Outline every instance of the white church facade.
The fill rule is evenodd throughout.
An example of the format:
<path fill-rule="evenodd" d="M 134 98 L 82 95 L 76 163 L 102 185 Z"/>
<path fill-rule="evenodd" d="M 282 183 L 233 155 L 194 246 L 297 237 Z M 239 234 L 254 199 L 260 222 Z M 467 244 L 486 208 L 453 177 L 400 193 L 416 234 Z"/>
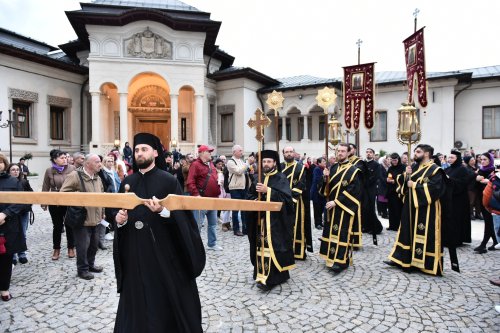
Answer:
<path fill-rule="evenodd" d="M 164 5 L 133 2 L 134 6 L 126 6 L 123 0 L 97 0 L 91 3 L 81 3 L 81 10 L 66 13 L 77 35 L 77 40 L 54 47 L 0 27 L 0 98 L 1 124 L 5 123 L 12 109 L 11 138 L 7 128 L 0 128 L 0 152 L 9 156 L 10 144 L 14 162 L 27 153 L 34 155 L 29 168 L 40 173 L 48 165 L 48 152 L 56 147 L 69 152 L 84 150 L 104 154 L 116 145 L 121 147 L 138 132 L 146 131 L 158 135 L 166 149 L 180 149 L 182 153 L 193 152 L 200 143 L 215 146 L 217 154 L 230 154 L 232 145 L 238 143 L 248 152 L 257 150 L 255 132 L 246 125 L 257 108 L 264 109 L 274 123 L 265 132 L 265 147 L 274 149 L 276 137 L 274 121 L 278 121 L 280 147 L 291 144 L 299 152 L 314 157 L 322 155 L 324 148 L 324 115 L 315 98 L 319 89 L 326 87 L 335 88 L 338 96 L 336 108 L 342 121 L 342 78 L 327 79 L 305 76 L 286 78 L 272 78 L 250 67 L 238 68 L 233 66 L 234 58 L 215 45 L 221 22 L 210 20 L 210 15 L 178 1 L 170 1 Z M 431 144 L 439 151 L 446 153 L 455 146 L 464 149 L 472 147 L 478 152 L 500 147 L 500 65 L 468 70 L 428 73 L 429 107 L 419 111 L 423 142 Z M 361 126 L 357 135 L 349 135 L 349 142 L 357 141 L 362 149 L 369 147 L 388 152 L 405 150 L 396 139 L 397 110 L 407 95 L 404 72 L 384 72 L 376 74 L 375 126 L 370 132 Z M 277 120 L 264 101 L 272 90 L 281 91 L 286 100 Z"/>

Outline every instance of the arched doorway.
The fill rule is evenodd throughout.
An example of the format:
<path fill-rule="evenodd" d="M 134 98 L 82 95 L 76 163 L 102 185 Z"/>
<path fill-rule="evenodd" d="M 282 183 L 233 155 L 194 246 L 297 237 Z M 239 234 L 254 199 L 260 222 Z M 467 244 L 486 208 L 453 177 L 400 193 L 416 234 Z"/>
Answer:
<path fill-rule="evenodd" d="M 131 116 L 132 131 L 133 135 L 140 132 L 146 132 L 151 133 L 159 137 L 165 149 L 169 149 L 169 145 L 171 140 L 171 105 L 169 88 L 164 79 L 155 74 L 142 74 L 134 79 L 129 88 L 129 94 L 130 96 L 128 109 Z"/>

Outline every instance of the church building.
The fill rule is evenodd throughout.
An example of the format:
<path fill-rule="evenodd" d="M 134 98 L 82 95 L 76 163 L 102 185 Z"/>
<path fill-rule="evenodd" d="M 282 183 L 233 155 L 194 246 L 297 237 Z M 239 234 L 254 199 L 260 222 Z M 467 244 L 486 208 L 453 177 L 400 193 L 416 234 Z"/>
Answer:
<path fill-rule="evenodd" d="M 8 156 L 11 144 L 14 163 L 27 153 L 31 153 L 30 169 L 40 173 L 48 166 L 48 152 L 55 147 L 69 152 L 82 151 L 104 154 L 114 147 L 123 147 L 137 132 L 150 132 L 160 137 L 165 149 L 195 152 L 198 145 L 208 144 L 216 148 L 216 154 L 231 154 L 231 147 L 236 143 L 242 145 L 247 153 L 257 150 L 255 132 L 246 125 L 258 107 L 263 109 L 274 123 L 265 131 L 265 148 L 274 148 L 277 136 L 281 146 L 292 145 L 297 151 L 318 158 L 324 151 L 325 117 L 315 98 L 320 88 L 333 87 L 339 97 L 335 107 L 342 123 L 342 78 L 319 78 L 306 75 L 286 78 L 273 78 L 250 67 L 233 67 L 234 57 L 222 49 L 231 50 L 231 45 L 218 46 L 216 42 L 221 23 L 210 18 L 210 14 L 178 1 L 96 0 L 90 3 L 81 3 L 81 9 L 65 12 L 78 38 L 55 47 L 0 27 L 0 125 L 11 119 L 11 129 L 0 128 L 0 152 Z M 500 65 L 488 67 L 447 72 L 431 72 L 427 73 L 429 105 L 418 113 L 422 131 L 421 141 L 433 145 L 437 150 L 447 154 L 451 148 L 473 149 L 478 153 L 500 146 Z M 370 132 L 361 125 L 358 133 L 347 133 L 346 140 L 359 143 L 362 152 L 368 147 L 389 152 L 402 152 L 406 149 L 396 139 L 397 111 L 407 95 L 405 71 L 376 73 L 375 124 Z M 285 97 L 284 106 L 276 119 L 265 103 L 268 94 L 274 90 L 281 91 Z M 339 67 L 350 64 L 331 64 Z M 278 124 L 276 136 L 275 120 Z"/>

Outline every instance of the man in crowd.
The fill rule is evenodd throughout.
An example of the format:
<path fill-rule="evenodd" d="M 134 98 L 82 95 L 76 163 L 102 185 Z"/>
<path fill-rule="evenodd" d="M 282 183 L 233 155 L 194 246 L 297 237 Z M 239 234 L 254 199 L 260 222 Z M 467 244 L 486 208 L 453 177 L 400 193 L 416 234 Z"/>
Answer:
<path fill-rule="evenodd" d="M 407 271 L 416 268 L 426 273 L 434 275 L 442 275 L 443 269 L 441 234 L 441 203 L 440 198 L 445 192 L 446 188 L 444 171 L 432 161 L 434 150 L 429 144 L 418 144 L 414 150 L 414 166 L 407 166 L 406 172 L 397 178 L 399 193 L 404 196 L 404 203 L 401 220 L 401 225 L 388 261 L 384 261 L 387 265 L 400 267 Z"/>
<path fill-rule="evenodd" d="M 134 138 L 134 169 L 139 170 L 124 179 L 119 192 L 125 192 L 125 185 L 130 186 L 130 191 L 147 200 L 144 205 L 140 205 L 130 210 L 120 210 L 116 216 L 117 228 L 113 253 L 118 291 L 120 295 L 114 332 L 202 332 L 201 322 L 202 318 L 200 301 L 195 278 L 202 273 L 205 263 L 205 253 L 199 231 L 191 211 L 169 211 L 160 205 L 157 198 L 163 198 L 171 194 L 182 195 L 182 190 L 177 180 L 165 170 L 165 161 L 162 154 L 160 140 L 154 135 L 147 133 L 139 133 Z"/>
<path fill-rule="evenodd" d="M 29 173 L 29 169 L 27 165 L 25 163 L 25 158 L 21 157 L 23 158 L 20 158 L 19 163 L 20 172 L 24 177 L 25 180 L 28 177 Z"/>
<path fill-rule="evenodd" d="M 362 243 L 362 214 L 364 205 L 366 200 L 364 191 L 361 191 L 359 199 L 361 205 L 360 209 L 360 213 L 356 215 L 356 220 L 355 220 L 352 228 L 353 234 L 352 243 L 354 248 L 357 249 L 361 247 Z M 367 173 L 365 164 L 363 160 L 357 155 L 357 147 L 354 143 L 349 143 L 348 158 L 349 163 L 361 171 L 357 175 L 360 179 L 362 189 L 364 188 L 365 178 Z"/>
<path fill-rule="evenodd" d="M 322 186 L 321 190 L 324 194 L 326 198 L 327 220 L 323 229 L 320 248 L 320 256 L 326 260 L 326 265 L 331 268 L 334 273 L 339 273 L 345 269 L 348 268 L 352 254 L 350 248 L 353 244 L 353 227 L 357 220 L 357 216 L 360 212 L 361 204 L 359 200 L 362 190 L 362 184 L 359 176 L 360 170 L 352 165 L 348 159 L 349 144 L 341 143 L 337 147 L 337 163 L 332 166 L 329 170 L 326 167 L 322 172 L 328 181 L 322 180 Z"/>
<path fill-rule="evenodd" d="M 182 177 L 184 180 L 184 193 L 185 195 L 189 195 L 189 191 L 187 186 L 187 182 L 189 171 L 191 164 L 194 160 L 194 157 L 192 153 L 188 153 L 187 155 L 186 153 L 185 159 L 181 159 L 182 171 Z"/>
<path fill-rule="evenodd" d="M 240 145 L 234 145 L 232 149 L 233 155 L 226 163 L 226 167 L 228 171 L 228 186 L 230 193 L 232 199 L 245 199 L 247 195 L 248 181 L 248 174 L 247 176 L 248 167 L 242 159 L 243 149 Z M 242 236 L 247 233 L 245 221 L 243 219 L 245 214 L 242 214 L 241 228 L 240 230 L 239 211 L 232 210 L 232 215 L 233 231 L 235 236 Z"/>
<path fill-rule="evenodd" d="M 84 160 L 85 158 L 85 154 L 81 152 L 75 152 L 73 155 L 73 164 L 76 169 L 83 167 Z"/>
<path fill-rule="evenodd" d="M 396 180 L 399 176 L 405 172 L 406 166 L 401 163 L 401 158 L 396 152 L 391 155 L 391 165 L 387 172 L 387 193 L 389 216 L 389 225 L 387 230 L 396 231 L 399 229 L 403 204 L 400 195 L 397 191 L 397 185 Z"/>
<path fill-rule="evenodd" d="M 280 172 L 279 156 L 276 151 L 266 150 L 261 152 L 262 158 L 262 169 L 264 178 L 261 182 L 256 178 L 249 191 L 248 200 L 257 200 L 259 192 L 261 201 L 283 202 L 282 210 L 275 212 L 247 212 L 247 223 L 251 262 L 254 267 L 254 278 L 257 283 L 257 287 L 265 292 L 290 279 L 289 270 L 295 267 L 294 261 L 293 244 L 294 210 L 291 191 L 285 175 Z"/>
<path fill-rule="evenodd" d="M 104 212 L 103 208 L 93 207 L 86 207 L 87 215 L 83 227 L 77 227 L 72 229 L 74 236 L 77 255 L 77 265 L 78 277 L 87 280 L 94 279 L 93 273 L 99 273 L 103 271 L 103 267 L 95 265 L 95 258 L 97 251 L 99 239 L 97 226 L 104 217 Z M 104 192 L 104 187 L 98 173 L 101 169 L 102 165 L 101 160 L 97 154 L 89 154 L 85 157 L 82 169 L 73 171 L 66 177 L 59 192 Z"/>
<path fill-rule="evenodd" d="M 320 194 L 320 185 L 322 182 L 323 175 L 323 171 L 327 165 L 326 160 L 323 156 L 317 159 L 317 167 L 313 169 L 313 174 L 311 187 L 310 192 L 310 197 L 313 203 L 314 221 L 316 229 L 321 230 L 324 225 L 323 219 L 324 211 L 326 203 L 325 198 L 321 192 Z"/>
<path fill-rule="evenodd" d="M 383 228 L 383 227 L 376 214 L 375 204 L 377 193 L 377 181 L 382 167 L 374 158 L 375 151 L 371 148 L 366 148 L 366 157 L 364 165 L 365 167 L 364 188 L 365 200 L 362 204 L 362 229 L 364 232 L 371 233 L 374 235 L 380 234 Z"/>
<path fill-rule="evenodd" d="M 211 153 L 214 149 L 206 145 L 201 145 L 198 149 L 198 159 L 194 160 L 190 166 L 186 185 L 191 196 L 197 196 L 217 198 L 220 194 L 220 187 L 219 187 L 217 171 L 211 160 Z M 207 225 L 208 250 L 222 251 L 223 250 L 221 246 L 217 245 L 217 238 L 216 234 L 217 224 L 217 210 L 198 210 L 194 212 L 198 225 L 201 230 L 205 217 L 207 218 Z"/>
<path fill-rule="evenodd" d="M 284 162 L 281 165 L 282 172 L 286 177 L 291 190 L 294 203 L 295 214 L 294 219 L 294 239 L 293 246 L 295 259 L 299 259 L 304 260 L 306 257 L 306 247 L 309 252 L 312 252 L 312 238 L 310 220 L 305 214 L 305 209 L 303 197 L 303 193 L 306 187 L 305 180 L 305 169 L 303 164 L 298 162 L 295 159 L 296 154 L 293 147 L 288 146 L 283 149 Z"/>

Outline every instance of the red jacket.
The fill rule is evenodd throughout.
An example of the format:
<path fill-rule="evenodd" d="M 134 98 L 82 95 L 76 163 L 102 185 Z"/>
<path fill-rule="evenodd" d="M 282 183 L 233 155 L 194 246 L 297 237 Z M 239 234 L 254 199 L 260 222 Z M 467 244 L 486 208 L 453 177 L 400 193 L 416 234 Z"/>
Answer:
<path fill-rule="evenodd" d="M 493 214 L 500 215 L 500 211 L 497 211 L 493 209 L 490 206 L 490 201 L 494 190 L 493 187 L 492 179 L 490 179 L 490 180 L 483 191 L 483 205 L 486 209 L 489 212 Z"/>
<path fill-rule="evenodd" d="M 214 165 L 210 160 L 209 164 L 205 163 L 199 158 L 192 162 L 189 169 L 188 176 L 186 184 L 188 192 L 193 196 L 198 196 L 206 181 L 209 170 L 210 169 L 211 173 L 210 177 L 207 183 L 204 193 L 203 197 L 218 197 L 220 194 L 220 188 L 218 182 L 218 178 L 217 171 Z"/>

